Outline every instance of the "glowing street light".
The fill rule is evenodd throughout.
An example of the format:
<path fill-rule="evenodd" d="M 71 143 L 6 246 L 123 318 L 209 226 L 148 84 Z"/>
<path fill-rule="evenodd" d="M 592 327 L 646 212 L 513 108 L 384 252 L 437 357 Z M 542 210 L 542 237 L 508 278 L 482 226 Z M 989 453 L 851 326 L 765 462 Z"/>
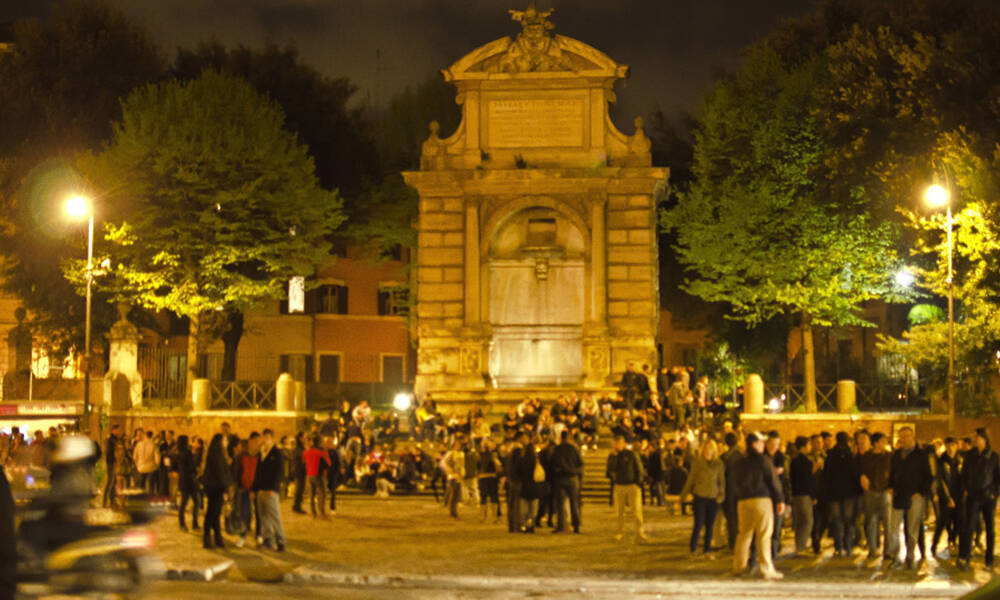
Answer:
<path fill-rule="evenodd" d="M 93 263 L 93 242 L 94 216 L 90 200 L 86 197 L 81 195 L 74 195 L 69 198 L 65 205 L 65 211 L 71 218 L 78 219 L 86 218 L 88 222 L 88 234 L 86 280 L 85 337 L 84 368 L 84 397 L 83 418 L 85 430 L 89 428 L 90 404 L 90 371 L 91 349 L 91 324 L 92 286 L 94 274 Z"/>
<path fill-rule="evenodd" d="M 915 282 L 915 276 L 908 268 L 904 267 L 895 273 L 894 279 L 897 285 L 904 288 L 910 288 Z"/>
<path fill-rule="evenodd" d="M 924 197 L 926 202 L 933 207 L 946 207 L 946 221 L 948 268 L 946 281 L 948 294 L 948 314 L 949 330 L 948 337 L 949 355 L 948 372 L 947 376 L 948 382 L 947 392 L 948 398 L 948 419 L 949 431 L 954 432 L 955 401 L 954 384 L 954 332 L 953 289 L 953 246 L 951 196 L 949 189 L 936 183 L 927 188 Z"/>
<path fill-rule="evenodd" d="M 410 409 L 412 405 L 412 397 L 409 393 L 401 392 L 396 394 L 393 400 L 393 406 L 397 411 L 404 412 Z"/>

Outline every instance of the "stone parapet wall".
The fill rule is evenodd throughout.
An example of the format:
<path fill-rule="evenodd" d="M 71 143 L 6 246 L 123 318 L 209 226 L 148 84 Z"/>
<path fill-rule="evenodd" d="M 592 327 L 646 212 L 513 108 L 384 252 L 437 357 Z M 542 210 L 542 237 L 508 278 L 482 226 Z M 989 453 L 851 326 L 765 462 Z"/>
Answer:
<path fill-rule="evenodd" d="M 261 432 L 266 428 L 273 429 L 276 440 L 285 435 L 295 436 L 296 431 L 304 429 L 313 418 L 313 412 L 279 412 L 271 410 L 203 411 L 173 411 L 132 410 L 128 411 L 112 411 L 108 422 L 120 424 L 125 432 L 130 432 L 139 427 L 156 431 L 173 430 L 178 435 L 200 436 L 207 442 L 216 433 L 220 431 L 220 427 L 223 422 L 231 423 L 233 433 L 245 438 L 253 431 Z"/>
<path fill-rule="evenodd" d="M 913 425 L 918 441 L 926 443 L 936 438 L 944 438 L 950 435 L 957 437 L 971 436 L 977 427 L 986 427 L 992 440 L 1000 440 L 1000 419 L 993 417 L 974 418 L 955 416 L 955 432 L 948 433 L 947 415 L 902 413 L 865 413 L 843 414 L 826 413 L 808 414 L 783 414 L 741 415 L 744 432 L 777 430 L 785 440 L 790 441 L 800 434 L 806 436 L 824 431 L 834 434 L 839 431 L 851 433 L 860 429 L 892 435 L 894 426 L 905 424 Z"/>

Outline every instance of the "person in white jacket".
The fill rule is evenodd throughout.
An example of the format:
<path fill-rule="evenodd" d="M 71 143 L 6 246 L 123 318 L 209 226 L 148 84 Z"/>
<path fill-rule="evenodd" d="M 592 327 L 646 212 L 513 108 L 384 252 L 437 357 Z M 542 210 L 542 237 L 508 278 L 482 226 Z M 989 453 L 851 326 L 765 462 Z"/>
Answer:
<path fill-rule="evenodd" d="M 153 440 L 153 431 L 147 431 L 144 438 L 137 443 L 133 451 L 133 460 L 139 475 L 139 486 L 151 493 L 156 493 L 154 487 L 156 478 L 152 475 L 157 471 L 160 461 L 159 451 L 157 446 Z"/>

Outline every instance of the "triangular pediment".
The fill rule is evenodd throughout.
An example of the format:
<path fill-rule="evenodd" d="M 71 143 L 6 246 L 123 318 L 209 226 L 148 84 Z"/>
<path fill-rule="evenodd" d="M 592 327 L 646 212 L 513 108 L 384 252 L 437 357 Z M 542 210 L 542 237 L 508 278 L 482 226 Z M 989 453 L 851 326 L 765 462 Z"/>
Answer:
<path fill-rule="evenodd" d="M 454 81 L 526 74 L 548 74 L 555 77 L 583 75 L 597 77 L 623 78 L 627 75 L 628 67 L 618 64 L 602 52 L 575 39 L 556 34 L 534 41 L 526 40 L 522 35 L 517 38 L 504 37 L 477 48 L 443 71 L 446 81 Z"/>

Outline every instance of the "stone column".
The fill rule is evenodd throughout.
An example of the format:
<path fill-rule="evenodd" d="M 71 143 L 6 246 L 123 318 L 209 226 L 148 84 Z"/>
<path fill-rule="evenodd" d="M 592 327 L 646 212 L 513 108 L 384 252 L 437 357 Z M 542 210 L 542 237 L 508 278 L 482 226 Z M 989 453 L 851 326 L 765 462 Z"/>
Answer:
<path fill-rule="evenodd" d="M 601 326 L 606 326 L 607 292 L 606 222 L 605 217 L 606 197 L 602 194 L 595 194 L 591 199 L 592 212 L 591 225 L 591 317 L 593 322 Z"/>
<path fill-rule="evenodd" d="M 139 335 L 138 328 L 127 319 L 129 305 L 123 303 L 118 305 L 119 320 L 109 330 L 109 367 L 104 379 L 104 405 L 112 410 L 142 407 L 142 378 L 137 369 L 137 355 Z"/>
<path fill-rule="evenodd" d="M 851 380 L 841 380 L 837 382 L 836 394 L 837 396 L 837 407 L 838 413 L 852 413 L 856 404 L 856 383 Z"/>
<path fill-rule="evenodd" d="M 750 374 L 747 378 L 744 385 L 744 413 L 749 414 L 762 414 L 764 407 L 764 384 L 762 378 L 756 374 Z"/>
<path fill-rule="evenodd" d="M 465 206 L 465 213 L 464 234 L 465 238 L 464 253 L 464 323 L 466 327 L 474 327 L 481 321 L 480 312 L 480 280 L 479 213 L 477 203 L 470 199 Z"/>

